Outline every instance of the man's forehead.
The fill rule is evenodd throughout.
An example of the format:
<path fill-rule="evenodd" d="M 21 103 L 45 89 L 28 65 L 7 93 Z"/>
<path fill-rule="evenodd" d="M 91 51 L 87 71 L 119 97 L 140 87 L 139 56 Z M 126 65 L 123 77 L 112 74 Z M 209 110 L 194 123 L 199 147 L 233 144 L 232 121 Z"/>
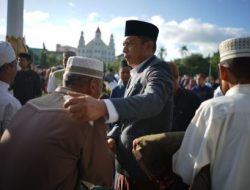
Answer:
<path fill-rule="evenodd" d="M 139 37 L 137 36 L 128 36 L 124 38 L 124 42 L 131 41 L 135 41 L 139 39 Z"/>

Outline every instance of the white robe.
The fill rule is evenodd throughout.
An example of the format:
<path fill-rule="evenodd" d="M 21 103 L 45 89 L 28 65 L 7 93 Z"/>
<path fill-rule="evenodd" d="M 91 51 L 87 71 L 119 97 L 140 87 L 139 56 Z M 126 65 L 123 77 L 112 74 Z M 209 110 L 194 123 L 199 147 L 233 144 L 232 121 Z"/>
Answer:
<path fill-rule="evenodd" d="M 249 190 L 250 188 L 250 135 L 250 85 L 237 85 L 232 88 L 223 96 L 206 101 L 202 103 L 188 127 L 180 149 L 175 154 L 173 157 L 173 171 L 182 177 L 183 181 L 188 184 L 192 184 L 194 178 L 203 166 L 210 164 L 211 182 L 212 190 Z"/>
<path fill-rule="evenodd" d="M 8 91 L 9 86 L 10 85 L 0 80 L 0 137 L 1 135 L 1 134 L 7 127 L 12 118 L 15 114 L 21 107 L 21 103 Z"/>

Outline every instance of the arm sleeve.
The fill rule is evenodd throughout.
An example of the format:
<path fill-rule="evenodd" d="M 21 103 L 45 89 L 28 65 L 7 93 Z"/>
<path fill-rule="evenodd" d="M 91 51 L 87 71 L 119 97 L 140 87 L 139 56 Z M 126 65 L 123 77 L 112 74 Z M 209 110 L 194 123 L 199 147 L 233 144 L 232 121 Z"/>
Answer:
<path fill-rule="evenodd" d="M 119 121 L 125 121 L 127 120 L 132 121 L 144 119 L 156 116 L 161 112 L 166 103 L 172 96 L 172 79 L 168 65 L 165 62 L 160 64 L 156 64 L 152 66 L 145 71 L 145 75 L 140 78 L 145 78 L 145 87 L 140 80 L 138 84 L 134 84 L 133 88 L 129 96 L 124 98 L 111 98 L 111 100 L 118 113 L 119 117 Z"/>
<path fill-rule="evenodd" d="M 195 177 L 202 168 L 207 165 L 212 163 L 214 159 L 217 145 L 220 134 L 221 127 L 223 118 L 220 116 L 222 118 L 217 117 L 218 113 L 214 113 L 213 109 L 211 105 L 204 106 L 204 103 L 197 111 L 194 117 L 188 127 L 181 145 L 180 149 L 174 154 L 173 159 L 173 171 L 177 174 L 182 177 L 183 181 L 187 184 L 191 185 Z"/>
<path fill-rule="evenodd" d="M 119 117 L 118 113 L 112 102 L 108 99 L 103 99 L 104 102 L 107 108 L 108 112 L 108 116 L 109 117 L 105 118 L 105 123 L 113 123 L 117 121 Z"/>

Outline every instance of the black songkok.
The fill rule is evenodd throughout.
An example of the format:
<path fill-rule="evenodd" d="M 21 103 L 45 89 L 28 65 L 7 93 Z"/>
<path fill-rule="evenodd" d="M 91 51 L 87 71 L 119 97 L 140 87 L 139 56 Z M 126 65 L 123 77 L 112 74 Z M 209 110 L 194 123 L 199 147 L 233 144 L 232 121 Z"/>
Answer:
<path fill-rule="evenodd" d="M 125 36 L 143 36 L 151 38 L 152 40 L 156 42 L 158 36 L 159 30 L 156 26 L 150 23 L 142 21 L 134 20 L 128 20 L 126 21 L 125 32 Z"/>

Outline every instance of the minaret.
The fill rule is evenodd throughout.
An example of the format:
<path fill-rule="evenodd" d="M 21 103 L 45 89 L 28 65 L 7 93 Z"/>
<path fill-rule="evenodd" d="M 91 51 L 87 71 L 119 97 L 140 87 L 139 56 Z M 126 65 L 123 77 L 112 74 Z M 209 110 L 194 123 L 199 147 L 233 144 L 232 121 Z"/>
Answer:
<path fill-rule="evenodd" d="M 25 41 L 23 37 L 23 14 L 24 4 L 24 0 L 8 0 L 7 17 L 7 29 L 6 40 L 11 43 L 17 55 L 18 54 L 21 52 L 27 52 L 27 49 L 25 45 Z"/>
<path fill-rule="evenodd" d="M 109 43 L 109 47 L 112 49 L 114 49 L 114 41 L 113 34 L 111 34 Z"/>
<path fill-rule="evenodd" d="M 81 31 L 81 34 L 78 46 L 78 49 L 80 47 L 84 47 L 85 45 L 85 43 L 83 31 Z"/>
<path fill-rule="evenodd" d="M 111 49 L 113 58 L 111 59 L 113 60 L 115 56 L 115 47 L 113 34 L 111 34 L 109 44 L 109 48 Z"/>
<path fill-rule="evenodd" d="M 101 32 L 99 28 L 99 26 L 96 31 L 95 39 L 96 38 L 97 39 L 101 39 Z"/>
<path fill-rule="evenodd" d="M 85 49 L 85 45 L 84 34 L 82 30 L 81 33 L 78 45 L 77 51 L 77 55 L 82 56 L 86 55 L 85 54 L 84 49 Z"/>

